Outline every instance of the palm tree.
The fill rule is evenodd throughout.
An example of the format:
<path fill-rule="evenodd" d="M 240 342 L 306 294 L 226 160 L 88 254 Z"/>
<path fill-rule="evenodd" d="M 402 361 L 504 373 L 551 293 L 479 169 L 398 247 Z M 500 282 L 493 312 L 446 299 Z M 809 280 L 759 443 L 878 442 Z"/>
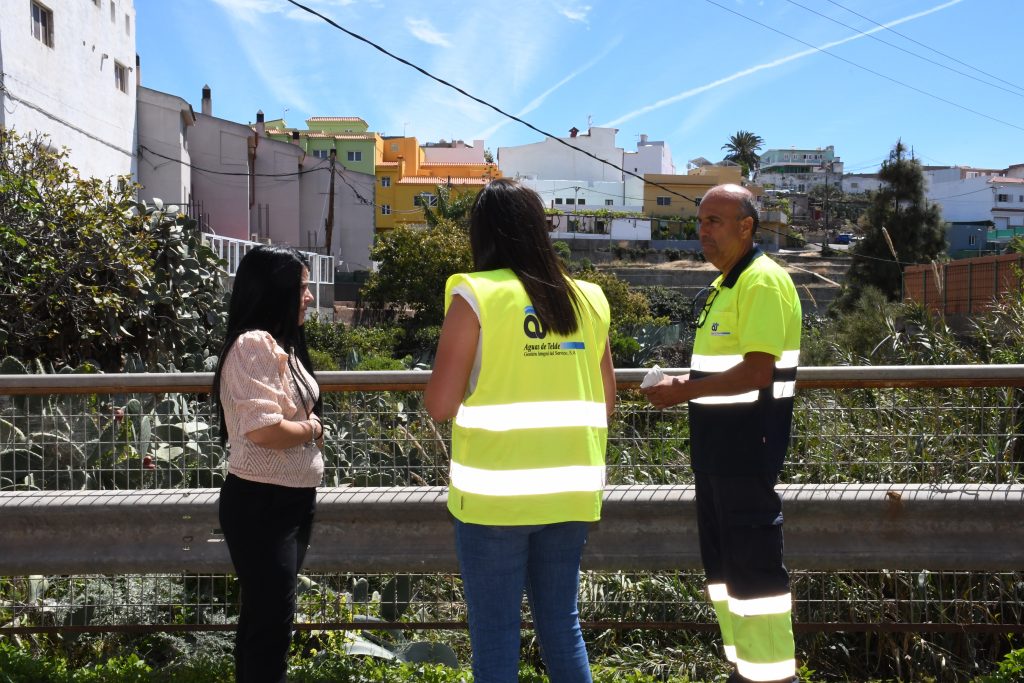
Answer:
<path fill-rule="evenodd" d="M 744 175 L 750 177 L 759 166 L 760 156 L 756 153 L 762 146 L 764 141 L 761 137 L 748 131 L 740 130 L 729 138 L 729 141 L 721 148 L 729 151 L 725 159 L 739 164 L 742 168 Z"/>
<path fill-rule="evenodd" d="M 435 227 L 442 218 L 456 223 L 465 224 L 468 220 L 468 215 L 476 196 L 474 192 L 455 192 L 448 184 L 439 184 L 436 189 L 436 203 L 433 208 L 425 203 L 422 207 L 426 223 L 430 227 Z"/>

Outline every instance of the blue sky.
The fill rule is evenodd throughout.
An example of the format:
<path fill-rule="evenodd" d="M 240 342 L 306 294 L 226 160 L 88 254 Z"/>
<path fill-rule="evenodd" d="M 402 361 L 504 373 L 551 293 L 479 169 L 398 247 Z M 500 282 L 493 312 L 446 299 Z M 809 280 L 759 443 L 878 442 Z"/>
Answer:
<path fill-rule="evenodd" d="M 924 163 L 1000 167 L 1024 162 L 1024 60 L 1020 59 L 1024 0 L 596 0 L 302 0 L 342 26 L 556 136 L 589 124 L 619 128 L 618 145 L 631 150 L 641 132 L 669 144 L 680 173 L 693 157 L 722 158 L 721 145 L 737 130 L 749 130 L 764 138 L 766 148 L 835 146 L 849 173 L 873 171 L 900 137 Z M 212 86 L 214 115 L 241 122 L 254 121 L 257 109 L 299 128 L 309 116 L 358 116 L 383 135 L 416 135 L 421 143 L 441 139 L 485 139 L 488 148 L 537 142 L 540 135 L 434 82 L 283 0 L 135 0 L 143 85 L 185 98 L 198 112 L 203 84 Z"/>

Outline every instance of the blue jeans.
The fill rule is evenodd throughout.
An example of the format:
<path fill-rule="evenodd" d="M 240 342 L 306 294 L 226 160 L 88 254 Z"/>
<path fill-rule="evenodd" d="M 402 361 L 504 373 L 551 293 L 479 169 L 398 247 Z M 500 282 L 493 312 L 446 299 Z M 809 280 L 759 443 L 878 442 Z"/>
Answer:
<path fill-rule="evenodd" d="M 468 611 L 472 655 L 472 667 L 475 683 L 517 683 L 519 667 L 522 594 L 526 590 L 542 655 L 551 683 L 590 683 L 591 675 L 585 646 L 579 624 L 578 601 L 580 560 L 590 524 L 581 521 L 532 526 L 490 526 L 465 523 L 455 520 L 455 541 Z"/>

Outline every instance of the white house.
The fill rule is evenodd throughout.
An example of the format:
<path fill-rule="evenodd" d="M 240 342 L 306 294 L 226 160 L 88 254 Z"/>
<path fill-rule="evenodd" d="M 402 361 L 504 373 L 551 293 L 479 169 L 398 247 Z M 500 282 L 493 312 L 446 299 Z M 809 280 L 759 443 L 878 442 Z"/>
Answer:
<path fill-rule="evenodd" d="M 567 138 L 548 138 L 541 142 L 498 149 L 497 164 L 505 176 L 518 178 L 538 192 L 547 206 L 568 211 L 603 208 L 625 211 L 641 211 L 643 206 L 642 181 L 624 174 L 617 168 L 624 168 L 642 177 L 646 173 L 662 173 L 669 169 L 674 172 L 670 151 L 666 143 L 648 141 L 646 135 L 642 135 L 635 152 L 627 152 L 616 144 L 617 129 L 592 127 L 583 135 L 574 127 Z"/>
<path fill-rule="evenodd" d="M 83 176 L 107 179 L 113 176 L 133 174 L 136 95 L 135 9 L 132 0 L 3 0 L 0 24 L 0 125 L 24 135 L 35 133 L 47 134 L 51 147 L 70 149 L 69 161 Z"/>
<path fill-rule="evenodd" d="M 996 231 L 1017 227 L 1024 227 L 1024 177 L 1013 177 L 973 173 L 968 178 L 966 172 L 953 173 L 946 169 L 935 171 L 926 171 L 927 182 L 926 195 L 928 200 L 936 203 L 941 207 L 943 220 L 952 223 L 990 221 Z"/>
<path fill-rule="evenodd" d="M 838 187 L 842 185 L 843 171 L 843 163 L 835 153 L 834 146 L 830 145 L 823 148 L 790 149 L 768 149 L 761 155 L 760 166 L 755 176 L 755 181 L 766 188 L 805 192 L 816 186 L 826 184 Z"/>
<path fill-rule="evenodd" d="M 872 174 L 860 173 L 843 174 L 841 181 L 841 188 L 844 193 L 849 194 L 862 194 L 877 191 L 887 184 L 879 178 L 877 173 Z"/>

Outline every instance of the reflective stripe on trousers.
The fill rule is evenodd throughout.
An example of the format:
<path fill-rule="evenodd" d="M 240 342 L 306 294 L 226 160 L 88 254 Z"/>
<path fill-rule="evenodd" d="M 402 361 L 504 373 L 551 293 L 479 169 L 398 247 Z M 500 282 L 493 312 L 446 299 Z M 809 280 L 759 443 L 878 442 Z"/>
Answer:
<path fill-rule="evenodd" d="M 796 667 L 791 612 L 791 596 L 787 594 L 745 600 L 729 597 L 726 584 L 708 584 L 708 593 L 718 617 L 727 659 L 735 664 L 740 675 L 752 681 L 776 681 L 795 677 Z"/>

